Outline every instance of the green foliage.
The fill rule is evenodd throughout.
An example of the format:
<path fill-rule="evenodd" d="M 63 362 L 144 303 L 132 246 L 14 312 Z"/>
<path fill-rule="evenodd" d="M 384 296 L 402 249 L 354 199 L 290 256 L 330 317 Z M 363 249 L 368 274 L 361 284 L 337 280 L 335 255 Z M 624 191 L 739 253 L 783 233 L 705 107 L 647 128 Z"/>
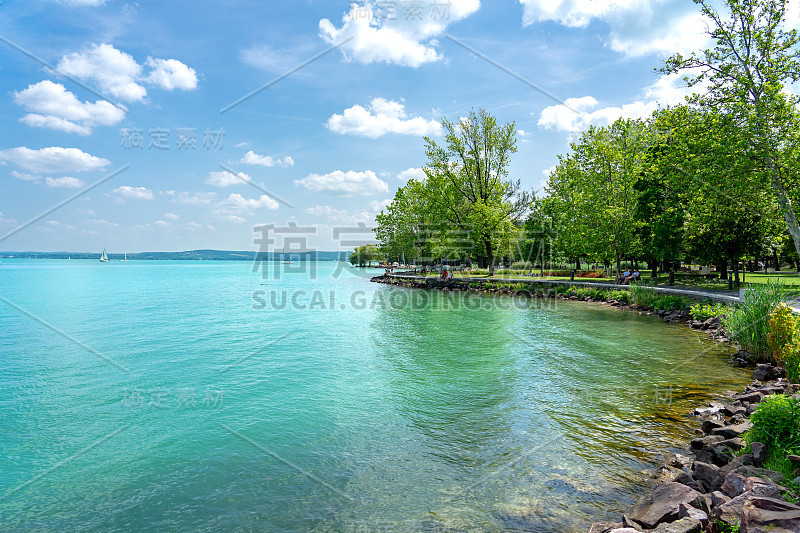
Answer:
<path fill-rule="evenodd" d="M 797 330 L 799 319 L 788 305 L 781 303 L 774 308 L 769 319 L 769 332 L 767 336 L 767 342 L 771 350 L 775 362 L 785 367 L 790 381 L 796 383 L 800 382 L 800 337 Z"/>
<path fill-rule="evenodd" d="M 533 264 L 529 261 L 518 261 L 511 264 L 511 270 L 520 270 L 527 271 L 532 269 L 533 268 Z"/>
<path fill-rule="evenodd" d="M 630 289 L 631 297 L 634 304 L 651 309 L 655 304 L 659 297 L 658 293 L 654 288 L 643 283 L 631 284 Z"/>
<path fill-rule="evenodd" d="M 734 524 L 729 524 L 719 519 L 714 519 L 716 526 L 715 531 L 718 531 L 720 533 L 740 533 L 740 526 L 738 523 Z"/>
<path fill-rule="evenodd" d="M 609 290 L 606 294 L 607 300 L 614 300 L 626 303 L 630 303 L 631 299 L 631 292 L 624 290 Z"/>
<path fill-rule="evenodd" d="M 766 446 L 770 452 L 774 450 L 793 450 L 800 446 L 800 402 L 796 399 L 782 394 L 766 396 L 759 404 L 756 410 L 750 417 L 754 427 L 746 433 L 745 438 L 748 443 L 760 442 Z"/>
<path fill-rule="evenodd" d="M 665 310 L 669 311 L 672 310 L 682 309 L 688 306 L 689 300 L 683 297 L 675 295 L 665 295 L 657 298 L 653 306 L 654 310 L 658 311 Z"/>
<path fill-rule="evenodd" d="M 731 339 L 739 343 L 742 349 L 753 355 L 758 362 L 770 362 L 772 358 L 769 349 L 767 338 L 770 328 L 768 318 L 775 306 L 789 298 L 794 292 L 787 287 L 779 278 L 762 285 L 753 285 L 745 291 L 742 299 L 736 308 L 728 314 L 723 322 L 724 327 Z"/>
<path fill-rule="evenodd" d="M 691 306 L 691 312 L 692 316 L 695 320 L 704 321 L 713 317 L 725 315 L 729 309 L 726 305 L 719 303 L 707 304 L 709 303 L 698 303 Z"/>

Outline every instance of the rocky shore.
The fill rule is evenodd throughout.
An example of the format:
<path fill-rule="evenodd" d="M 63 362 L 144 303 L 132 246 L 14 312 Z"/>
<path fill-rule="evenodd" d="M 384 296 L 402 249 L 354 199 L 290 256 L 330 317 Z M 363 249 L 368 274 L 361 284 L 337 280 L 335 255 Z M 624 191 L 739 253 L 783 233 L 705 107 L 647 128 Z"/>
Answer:
<path fill-rule="evenodd" d="M 749 417 L 765 397 L 775 394 L 788 394 L 800 398 L 800 386 L 787 383 L 784 370 L 771 365 L 758 365 L 754 370 L 752 383 L 741 393 L 733 396 L 723 403 L 712 403 L 693 412 L 699 423 L 696 438 L 692 439 L 686 454 L 669 454 L 657 471 L 655 488 L 643 497 L 616 522 L 599 522 L 592 524 L 588 533 L 721 533 L 725 532 L 756 533 L 773 533 L 800 532 L 800 506 L 785 500 L 788 489 L 782 486 L 783 474 L 764 468 L 764 446 L 756 442 L 751 444 L 751 453 L 741 454 L 746 445 L 742 437 L 752 426 Z M 378 275 L 371 281 L 413 288 L 447 290 L 592 301 L 589 297 L 580 297 L 535 284 L 523 289 L 493 285 L 489 282 L 477 285 L 456 280 L 420 279 L 401 279 Z M 687 324 L 693 329 L 703 331 L 720 342 L 728 341 L 717 317 L 702 321 L 693 320 L 689 309 L 656 312 L 631 306 L 624 302 L 611 300 L 602 303 L 648 314 L 656 314 L 666 322 Z M 736 354 L 731 361 L 736 364 L 746 364 L 745 358 Z M 799 466 L 795 474 L 800 476 L 800 456 L 789 456 Z"/>
<path fill-rule="evenodd" d="M 756 442 L 751 444 L 752 453 L 737 455 L 746 446 L 741 436 L 752 427 L 749 417 L 765 397 L 774 394 L 797 394 L 798 387 L 789 384 L 785 379 L 783 370 L 770 365 L 758 365 L 754 372 L 754 380 L 743 392 L 730 398 L 726 403 L 713 403 L 693 411 L 701 424 L 697 437 L 692 440 L 687 455 L 669 454 L 658 471 L 658 485 L 624 514 L 619 522 L 597 522 L 590 527 L 589 533 L 632 533 L 639 532 L 668 533 L 691 533 L 739 531 L 743 533 L 775 533 L 800 532 L 800 507 L 783 499 L 788 490 L 781 485 L 784 477 L 781 473 L 763 468 L 764 446 Z M 800 468 L 800 455 L 796 460 Z"/>

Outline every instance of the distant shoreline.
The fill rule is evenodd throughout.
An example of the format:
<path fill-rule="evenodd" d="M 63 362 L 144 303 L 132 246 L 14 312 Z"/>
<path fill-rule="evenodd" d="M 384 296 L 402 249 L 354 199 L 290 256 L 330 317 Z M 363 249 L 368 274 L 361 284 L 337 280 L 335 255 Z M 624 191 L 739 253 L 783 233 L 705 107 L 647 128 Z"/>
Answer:
<path fill-rule="evenodd" d="M 125 259 L 130 260 L 217 260 L 250 261 L 258 260 L 273 261 L 290 261 L 294 262 L 307 261 L 348 261 L 350 252 L 324 251 L 310 251 L 302 254 L 294 253 L 270 252 L 260 254 L 254 251 L 200 250 L 192 250 L 190 251 L 166 252 L 124 252 L 107 254 L 110 260 L 115 261 Z M 0 255 L 0 259 L 90 259 L 99 260 L 102 252 L 43 252 L 27 251 L 23 252 L 3 251 Z"/>

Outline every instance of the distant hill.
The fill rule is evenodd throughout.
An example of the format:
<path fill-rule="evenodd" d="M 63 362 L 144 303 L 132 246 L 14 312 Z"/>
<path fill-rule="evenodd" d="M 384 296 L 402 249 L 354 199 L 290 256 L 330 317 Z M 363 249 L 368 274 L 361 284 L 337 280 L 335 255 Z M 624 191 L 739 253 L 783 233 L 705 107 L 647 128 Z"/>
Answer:
<path fill-rule="evenodd" d="M 250 251 L 203 250 L 191 250 L 193 251 L 170 252 L 153 252 L 127 253 L 127 260 L 232 260 L 253 261 L 256 257 L 256 252 Z M 295 261 L 312 260 L 329 261 L 349 259 L 350 252 L 317 251 L 304 254 L 273 252 L 266 253 L 262 259 L 269 260 L 290 260 Z M 29 252 L 0 252 L 0 258 L 29 258 L 52 259 L 100 259 L 100 253 L 71 252 Z M 108 257 L 112 260 L 122 259 L 125 255 L 118 253 L 109 253 Z"/>

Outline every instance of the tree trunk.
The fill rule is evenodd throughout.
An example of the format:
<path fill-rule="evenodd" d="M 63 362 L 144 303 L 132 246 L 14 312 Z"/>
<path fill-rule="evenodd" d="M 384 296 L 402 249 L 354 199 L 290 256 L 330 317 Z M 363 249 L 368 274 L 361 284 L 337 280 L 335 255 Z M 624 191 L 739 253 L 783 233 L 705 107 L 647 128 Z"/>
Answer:
<path fill-rule="evenodd" d="M 485 248 L 488 264 L 489 272 L 489 276 L 493 276 L 495 272 L 495 267 L 493 253 L 492 244 L 490 239 L 485 239 Z"/>
<path fill-rule="evenodd" d="M 774 264 L 775 272 L 780 272 L 780 263 L 777 252 L 776 250 L 773 250 L 773 260 Z"/>
<path fill-rule="evenodd" d="M 720 279 L 725 280 L 727 279 L 727 260 L 723 260 L 718 264 L 717 269 L 719 273 L 720 277 Z"/>
<path fill-rule="evenodd" d="M 734 286 L 737 291 L 740 287 L 739 268 L 739 260 L 734 260 L 736 261 L 732 261 L 733 265 L 734 275 Z"/>
<path fill-rule="evenodd" d="M 648 265 L 651 270 L 651 276 L 652 278 L 656 278 L 658 273 L 658 262 L 654 260 L 648 260 Z"/>
<path fill-rule="evenodd" d="M 616 276 L 618 279 L 621 273 L 621 257 L 620 253 L 616 253 Z"/>
<path fill-rule="evenodd" d="M 575 262 L 576 260 L 576 270 L 581 270 L 581 262 L 580 257 L 576 257 Z"/>

